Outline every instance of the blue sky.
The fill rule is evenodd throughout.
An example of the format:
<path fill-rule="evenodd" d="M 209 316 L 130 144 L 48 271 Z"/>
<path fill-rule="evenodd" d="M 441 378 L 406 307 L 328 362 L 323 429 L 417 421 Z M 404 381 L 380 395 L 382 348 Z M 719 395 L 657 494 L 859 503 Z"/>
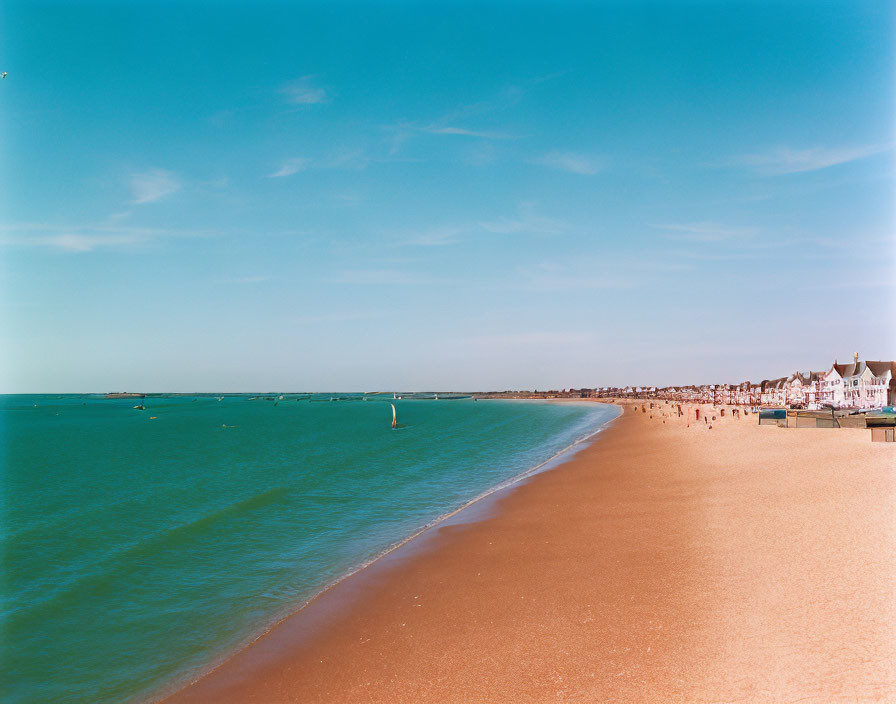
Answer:
<path fill-rule="evenodd" d="M 894 14 L 891 2 L 471 4 L 52 3 L 10 1 L 2 5 L 0 144 L 4 187 L 0 203 L 0 289 L 3 301 L 2 391 L 487 389 L 737 381 L 777 376 L 851 357 L 896 358 L 896 237 L 894 233 Z"/>

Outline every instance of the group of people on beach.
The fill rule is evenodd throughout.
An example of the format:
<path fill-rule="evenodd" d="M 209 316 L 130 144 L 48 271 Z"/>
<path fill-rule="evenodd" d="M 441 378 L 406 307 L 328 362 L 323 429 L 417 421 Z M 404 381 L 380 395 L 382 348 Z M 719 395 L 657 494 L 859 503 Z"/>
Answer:
<path fill-rule="evenodd" d="M 709 415 L 698 405 L 694 410 L 694 422 L 699 423 L 702 417 L 704 425 L 709 429 L 713 428 L 712 423 L 725 416 L 726 407 L 719 408 L 713 407 L 712 409 L 717 415 Z M 691 423 L 691 406 L 687 404 L 675 404 L 669 401 L 663 401 L 664 406 L 672 406 L 671 412 L 678 418 L 686 417 L 687 428 Z M 645 402 L 640 405 L 641 414 L 648 414 L 648 419 L 653 419 L 654 411 L 659 412 L 659 417 L 666 418 L 667 414 L 658 402 Z M 745 416 L 749 415 L 749 409 L 731 408 L 731 418 L 741 419 L 741 413 Z M 634 412 L 639 411 L 639 404 L 632 406 Z"/>

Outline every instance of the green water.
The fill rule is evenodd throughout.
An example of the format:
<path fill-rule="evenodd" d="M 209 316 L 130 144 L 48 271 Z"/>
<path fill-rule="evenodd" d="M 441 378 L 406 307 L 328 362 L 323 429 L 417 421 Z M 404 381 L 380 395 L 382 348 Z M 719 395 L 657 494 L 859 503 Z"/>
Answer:
<path fill-rule="evenodd" d="M 280 401 L 234 397 L 149 397 L 144 411 L 132 409 L 138 399 L 107 400 L 96 396 L 0 396 L 2 511 L 0 535 L 3 563 L 2 604 L 2 700 L 8 702 L 116 702 L 148 697 L 159 688 L 205 668 L 331 582 L 450 510 L 535 466 L 597 429 L 617 412 L 608 406 L 460 400 L 395 401 L 403 428 L 391 430 L 391 408 L 385 400 L 321 402 L 287 397 Z"/>

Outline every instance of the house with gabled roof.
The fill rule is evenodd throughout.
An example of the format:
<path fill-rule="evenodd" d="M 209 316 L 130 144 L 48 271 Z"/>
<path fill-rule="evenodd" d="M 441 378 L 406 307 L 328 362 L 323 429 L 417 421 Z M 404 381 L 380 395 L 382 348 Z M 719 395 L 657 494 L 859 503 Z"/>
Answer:
<path fill-rule="evenodd" d="M 788 378 L 785 385 L 786 403 L 790 406 L 818 407 L 818 398 L 824 372 L 808 372 L 802 373 L 797 371 Z"/>
<path fill-rule="evenodd" d="M 835 361 L 830 370 L 824 374 L 821 387 L 819 404 L 847 408 L 878 408 L 896 403 L 896 361 L 860 361 L 857 353 L 852 363 L 842 364 Z"/>
<path fill-rule="evenodd" d="M 844 406 L 844 394 L 843 373 L 848 365 L 843 365 L 839 364 L 835 361 L 831 368 L 823 375 L 822 379 L 820 405 L 838 408 Z"/>
<path fill-rule="evenodd" d="M 782 406 L 786 405 L 786 377 L 770 380 L 764 380 L 761 384 L 761 404 L 768 406 Z"/>
<path fill-rule="evenodd" d="M 865 364 L 872 374 L 872 378 L 868 389 L 869 405 L 875 407 L 892 406 L 896 405 L 896 361 L 867 361 Z"/>
<path fill-rule="evenodd" d="M 888 400 L 891 396 L 890 387 L 894 372 L 894 363 L 881 361 L 871 362 L 858 361 L 857 354 L 854 363 L 847 365 L 842 365 L 839 371 L 843 381 L 843 402 L 845 406 L 852 408 L 879 408 L 888 404 Z"/>

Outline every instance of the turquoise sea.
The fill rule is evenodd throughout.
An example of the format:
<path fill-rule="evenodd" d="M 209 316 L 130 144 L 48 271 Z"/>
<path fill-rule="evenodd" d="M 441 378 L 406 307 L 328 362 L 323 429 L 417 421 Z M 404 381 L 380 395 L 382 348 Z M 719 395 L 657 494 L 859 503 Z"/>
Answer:
<path fill-rule="evenodd" d="M 0 396 L 2 611 L 0 698 L 7 703 L 141 701 L 227 655 L 325 587 L 449 511 L 535 467 L 596 430 L 617 413 L 611 406 L 586 404 L 458 400 L 395 400 L 400 428 L 392 431 L 390 399 L 351 394 L 331 396 L 149 396 L 144 410 L 133 409 L 140 399 L 106 399 L 99 395 Z"/>

